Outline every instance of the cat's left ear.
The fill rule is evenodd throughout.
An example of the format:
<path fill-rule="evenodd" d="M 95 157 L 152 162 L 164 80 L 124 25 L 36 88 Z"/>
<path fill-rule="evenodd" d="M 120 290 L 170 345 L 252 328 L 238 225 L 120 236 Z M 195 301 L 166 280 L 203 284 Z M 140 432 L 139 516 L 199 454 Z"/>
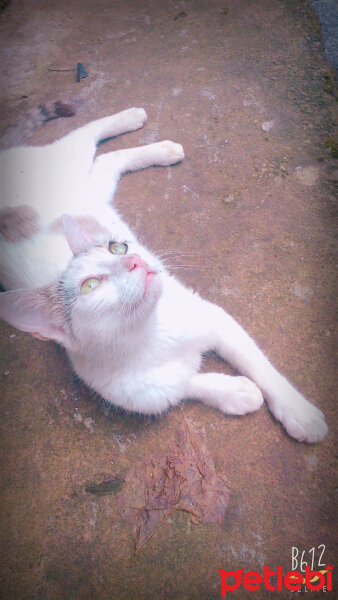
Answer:
<path fill-rule="evenodd" d="M 80 254 L 87 251 L 95 245 L 95 241 L 90 234 L 87 233 L 78 223 L 74 218 L 69 215 L 64 214 L 62 218 L 62 222 L 66 238 L 71 249 L 74 255 Z"/>
<path fill-rule="evenodd" d="M 52 302 L 50 292 L 45 288 L 31 290 L 27 289 L 4 292 L 0 293 L 0 317 L 14 327 L 22 331 L 27 332 L 36 337 L 43 340 L 53 340 L 67 347 L 70 345 L 68 337 L 60 313 Z"/>

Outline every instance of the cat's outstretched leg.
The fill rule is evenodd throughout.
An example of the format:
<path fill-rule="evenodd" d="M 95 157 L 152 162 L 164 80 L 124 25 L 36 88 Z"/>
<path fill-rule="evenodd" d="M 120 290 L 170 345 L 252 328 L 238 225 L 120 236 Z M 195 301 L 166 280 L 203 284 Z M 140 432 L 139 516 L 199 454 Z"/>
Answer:
<path fill-rule="evenodd" d="M 243 415 L 258 410 L 264 401 L 261 393 L 257 386 L 251 381 L 245 377 L 239 376 L 235 377 L 218 373 L 201 373 L 192 377 L 189 381 L 186 390 L 187 397 L 198 400 L 210 406 L 217 408 L 226 414 L 239 415 Z"/>
<path fill-rule="evenodd" d="M 110 116 L 98 119 L 76 129 L 57 142 L 59 144 L 67 145 L 75 150 L 77 146 L 81 146 L 81 150 L 85 145 L 90 149 L 93 154 L 99 141 L 108 138 L 142 128 L 147 119 L 147 112 L 142 108 L 137 108 L 133 107 Z"/>
<path fill-rule="evenodd" d="M 80 181 L 90 173 L 92 169 L 94 157 L 97 149 L 97 143 L 101 140 L 124 133 L 136 130 L 142 127 L 147 119 L 147 115 L 143 108 L 130 108 L 119 113 L 90 122 L 83 126 L 73 131 L 50 146 L 56 157 L 55 163 L 56 178 L 58 181 L 59 173 L 65 173 L 70 169 L 73 180 L 77 179 Z"/>
<path fill-rule="evenodd" d="M 316 442 L 324 438 L 328 430 L 322 412 L 308 401 L 276 370 L 250 337 L 234 319 L 219 307 L 208 302 L 202 301 L 204 305 L 202 318 L 208 325 L 209 331 L 207 337 L 209 348 L 214 350 L 237 369 L 257 384 L 267 401 L 269 407 L 277 420 L 281 421 L 290 435 L 299 441 Z"/>
<path fill-rule="evenodd" d="M 179 144 L 167 140 L 142 146 L 120 150 L 102 155 L 97 158 L 94 165 L 93 172 L 97 169 L 104 170 L 108 173 L 117 173 L 120 175 L 128 171 L 133 171 L 157 165 L 160 166 L 168 166 L 176 163 L 180 161 L 184 158 L 184 154 L 183 147 Z"/>
<path fill-rule="evenodd" d="M 111 200 L 113 193 L 120 176 L 129 171 L 134 171 L 157 165 L 160 166 L 168 166 L 181 161 L 184 157 L 183 147 L 179 144 L 169 141 L 164 141 L 138 147 L 120 150 L 101 155 L 96 159 L 91 174 L 90 179 L 93 192 L 93 197 L 108 202 Z"/>
<path fill-rule="evenodd" d="M 132 107 L 116 114 L 93 121 L 69 134 L 69 137 L 75 137 L 92 138 L 96 145 L 101 140 L 128 132 L 137 130 L 143 126 L 146 121 L 147 117 L 145 110 L 141 108 Z"/>
<path fill-rule="evenodd" d="M 132 107 L 111 116 L 105 117 L 94 121 L 85 126 L 93 137 L 96 143 L 104 139 L 122 134 L 127 132 L 134 131 L 142 127 L 147 119 L 146 111 L 142 108 Z"/>

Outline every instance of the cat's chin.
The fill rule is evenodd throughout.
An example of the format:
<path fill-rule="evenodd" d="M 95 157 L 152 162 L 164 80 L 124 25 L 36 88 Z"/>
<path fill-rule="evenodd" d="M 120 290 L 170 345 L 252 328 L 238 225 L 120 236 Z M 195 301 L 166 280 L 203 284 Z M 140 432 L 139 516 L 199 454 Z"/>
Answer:
<path fill-rule="evenodd" d="M 136 315 L 140 317 L 149 315 L 154 308 L 161 296 L 163 287 L 162 281 L 159 273 L 150 270 L 143 273 L 141 278 L 139 279 L 137 287 L 137 292 L 135 295 L 135 288 L 129 300 L 130 311 L 130 315 L 134 321 Z"/>

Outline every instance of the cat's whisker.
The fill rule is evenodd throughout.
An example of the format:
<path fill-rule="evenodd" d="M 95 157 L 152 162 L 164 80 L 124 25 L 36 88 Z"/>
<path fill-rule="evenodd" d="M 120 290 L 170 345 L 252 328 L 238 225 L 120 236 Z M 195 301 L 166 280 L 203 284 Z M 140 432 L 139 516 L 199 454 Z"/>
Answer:
<path fill-rule="evenodd" d="M 167 268 L 170 269 L 209 269 L 210 271 L 211 267 L 208 265 L 168 265 Z"/>
<path fill-rule="evenodd" d="M 157 251 L 159 252 L 153 251 L 154 256 L 155 256 L 160 259 L 170 257 L 192 256 L 201 255 L 201 252 L 192 250 L 182 250 L 174 249 L 176 250 Z"/>
<path fill-rule="evenodd" d="M 172 257 L 191 256 L 196 256 L 196 255 L 200 256 L 201 254 L 201 252 L 195 252 L 193 251 L 189 252 L 171 251 L 173 252 L 169 252 L 158 254 L 156 254 L 157 258 L 166 258 L 172 256 Z"/>

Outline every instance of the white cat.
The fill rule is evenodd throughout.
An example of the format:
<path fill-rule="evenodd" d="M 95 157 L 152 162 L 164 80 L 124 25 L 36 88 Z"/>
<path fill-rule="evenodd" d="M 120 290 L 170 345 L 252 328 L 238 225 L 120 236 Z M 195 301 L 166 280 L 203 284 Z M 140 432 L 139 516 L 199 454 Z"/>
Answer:
<path fill-rule="evenodd" d="M 110 204 L 119 179 L 123 173 L 156 165 L 170 165 L 184 159 L 183 147 L 169 141 L 108 153 L 94 160 L 97 141 L 142 127 L 146 119 L 145 110 L 133 107 L 115 115 L 92 122 L 51 145 L 44 147 L 20 147 L 3 152 L 0 161 L 2 207 L 0 218 L 0 264 L 1 282 L 8 291 L 0 294 L 0 315 L 13 326 L 42 339 L 52 339 L 65 347 L 77 374 L 107 401 L 131 411 L 148 414 L 161 413 L 185 398 L 197 399 L 226 413 L 240 415 L 257 410 L 263 402 L 262 391 L 272 413 L 284 426 L 290 435 L 300 441 L 313 442 L 323 439 L 328 430 L 322 413 L 305 399 L 270 363 L 246 332 L 224 311 L 184 286 L 168 272 L 159 259 L 141 245 Z M 202 353 L 212 350 L 250 378 L 213 373 L 198 373 Z"/>

